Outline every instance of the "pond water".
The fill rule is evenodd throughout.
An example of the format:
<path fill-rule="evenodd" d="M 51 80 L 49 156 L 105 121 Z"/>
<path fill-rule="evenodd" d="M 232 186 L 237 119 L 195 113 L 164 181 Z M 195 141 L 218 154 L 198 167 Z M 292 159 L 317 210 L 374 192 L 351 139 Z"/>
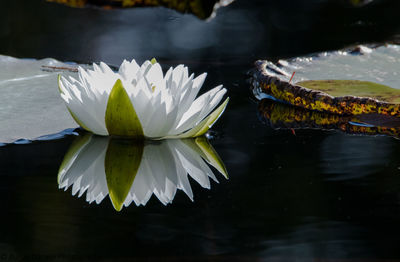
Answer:
<path fill-rule="evenodd" d="M 350 135 L 336 130 L 284 129 L 268 124 L 249 90 L 246 74 L 256 59 L 274 60 L 341 48 L 358 43 L 380 43 L 395 39 L 400 30 L 400 21 L 396 18 L 400 2 L 379 0 L 361 7 L 355 7 L 346 1 L 252 1 L 238 0 L 220 9 L 213 20 L 203 21 L 189 14 L 184 15 L 165 8 L 142 8 L 122 10 L 74 9 L 52 3 L 16 0 L 2 4 L 0 23 L 0 54 L 29 58 L 53 57 L 59 60 L 87 63 L 101 61 L 118 66 L 124 58 L 134 58 L 140 61 L 153 57 L 167 67 L 183 62 L 196 74 L 209 72 L 204 89 L 209 89 L 221 83 L 227 88 L 230 102 L 226 111 L 212 130 L 210 143 L 223 161 L 229 174 L 228 181 L 213 169 L 219 184 L 210 179 L 211 188 L 207 189 L 190 177 L 193 203 L 183 190 L 178 190 L 171 204 L 165 205 L 153 195 L 145 206 L 130 205 L 117 212 L 108 196 L 99 204 L 87 202 L 85 194 L 81 197 L 59 189 L 57 178 L 62 160 L 72 144 L 84 134 L 71 134 L 59 139 L 22 144 L 12 144 L 0 147 L 0 207 L 3 214 L 0 219 L 0 258 L 5 261 L 128 261 L 132 259 L 177 261 L 181 260 L 276 261 L 377 261 L 399 259 L 400 219 L 400 140 L 387 136 Z"/>

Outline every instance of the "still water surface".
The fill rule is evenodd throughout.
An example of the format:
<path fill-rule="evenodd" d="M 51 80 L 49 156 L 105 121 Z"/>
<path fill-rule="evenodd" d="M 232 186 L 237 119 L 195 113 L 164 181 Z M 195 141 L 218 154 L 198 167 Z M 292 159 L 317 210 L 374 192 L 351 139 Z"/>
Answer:
<path fill-rule="evenodd" d="M 219 184 L 212 181 L 209 191 L 190 178 L 194 201 L 178 190 L 172 204 L 165 206 L 154 196 L 143 206 L 130 205 L 117 213 L 108 197 L 98 205 L 72 195 L 70 189 L 65 192 L 58 189 L 57 176 L 60 164 L 76 136 L 72 135 L 58 140 L 0 147 L 0 207 L 2 211 L 0 227 L 0 256 L 8 261 L 21 260 L 74 261 L 78 260 L 127 261 L 132 258 L 176 261 L 181 260 L 298 261 L 352 261 L 400 259 L 400 140 L 384 136 L 358 136 L 332 131 L 299 129 L 295 131 L 272 128 L 263 118 L 246 82 L 246 73 L 252 66 L 252 62 L 261 58 L 275 59 L 340 48 L 357 43 L 381 42 L 395 38 L 400 29 L 395 10 L 400 6 L 398 1 L 381 1 L 362 7 L 354 8 L 342 1 L 237 1 L 221 10 L 213 20 L 205 22 L 189 14 L 183 15 L 164 8 L 107 11 L 98 9 L 73 9 L 40 1 L 7 1 L 1 10 L 0 54 L 32 58 L 53 57 L 60 60 L 83 62 L 104 61 L 117 66 L 125 58 L 135 58 L 140 61 L 154 57 L 167 66 L 183 62 L 196 74 L 208 72 L 205 91 L 221 83 L 228 88 L 231 101 L 225 113 L 213 128 L 211 143 L 225 164 L 229 174 L 229 180 L 218 178 Z"/>

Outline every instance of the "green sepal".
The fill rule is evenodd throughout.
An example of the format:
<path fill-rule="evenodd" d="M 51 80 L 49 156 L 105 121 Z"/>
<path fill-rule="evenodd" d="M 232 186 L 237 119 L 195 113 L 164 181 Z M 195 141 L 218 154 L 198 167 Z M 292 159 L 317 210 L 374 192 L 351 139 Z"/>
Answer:
<path fill-rule="evenodd" d="M 109 97 L 107 104 L 106 112 L 105 117 L 105 122 L 109 135 L 113 135 L 118 136 L 135 138 L 140 139 L 144 139 L 144 134 L 142 126 L 136 112 L 126 91 L 124 88 L 120 79 L 118 79 L 114 85 Z"/>
<path fill-rule="evenodd" d="M 68 110 L 71 116 L 78 125 L 87 131 L 94 133 L 77 117 L 73 112 L 72 112 L 68 106 L 67 105 L 67 110 Z"/>
<path fill-rule="evenodd" d="M 157 62 L 158 61 L 154 58 L 153 57 L 150 61 L 152 65 L 156 64 Z"/>
<path fill-rule="evenodd" d="M 198 125 L 184 133 L 175 137 L 170 137 L 173 138 L 185 138 L 196 137 L 204 135 L 209 129 L 218 119 L 221 116 L 225 109 L 229 101 L 229 96 L 223 103 L 208 116 L 199 123 Z"/>
<path fill-rule="evenodd" d="M 144 141 L 121 140 L 117 139 L 110 139 L 104 162 L 106 178 L 109 196 L 116 211 L 120 211 L 127 196 L 132 186 L 141 162 L 144 146 Z"/>

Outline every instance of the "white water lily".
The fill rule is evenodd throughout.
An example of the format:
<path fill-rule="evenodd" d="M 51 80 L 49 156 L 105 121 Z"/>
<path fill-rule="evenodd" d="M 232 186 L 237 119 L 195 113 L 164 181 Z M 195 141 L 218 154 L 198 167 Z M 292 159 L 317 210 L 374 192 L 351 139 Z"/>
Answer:
<path fill-rule="evenodd" d="M 218 182 L 212 171 L 206 163 L 211 165 L 227 178 L 227 172 L 223 163 L 205 137 L 201 137 L 193 139 L 182 139 L 164 140 L 156 142 L 138 142 L 134 140 L 123 140 L 106 138 L 87 134 L 78 138 L 74 142 L 65 156 L 58 175 L 59 188 L 67 189 L 72 186 L 72 194 L 81 197 L 86 191 L 86 200 L 90 203 L 95 202 L 99 204 L 108 194 L 115 209 L 119 211 L 124 206 L 128 206 L 133 202 L 137 205 L 145 205 L 153 194 L 165 205 L 171 203 L 178 189 L 183 191 L 193 202 L 193 193 L 189 182 L 188 175 L 190 176 L 204 188 L 210 188 L 210 178 Z"/>
<path fill-rule="evenodd" d="M 129 62 L 125 60 L 121 65 L 118 72 L 113 72 L 105 63 L 93 64 L 93 70 L 78 68 L 79 78 L 67 77 L 59 76 L 59 89 L 69 111 L 77 123 L 83 128 L 96 134 L 105 136 L 110 135 L 139 138 L 159 139 L 168 138 L 183 138 L 199 136 L 205 134 L 223 112 L 228 102 L 229 98 L 216 109 L 227 90 L 220 85 L 196 98 L 199 91 L 206 77 L 206 72 L 195 78 L 193 74 L 189 76 L 188 68 L 183 65 L 179 65 L 175 68 L 170 68 L 164 76 L 161 66 L 154 60 L 146 61 L 140 66 L 133 60 Z"/>

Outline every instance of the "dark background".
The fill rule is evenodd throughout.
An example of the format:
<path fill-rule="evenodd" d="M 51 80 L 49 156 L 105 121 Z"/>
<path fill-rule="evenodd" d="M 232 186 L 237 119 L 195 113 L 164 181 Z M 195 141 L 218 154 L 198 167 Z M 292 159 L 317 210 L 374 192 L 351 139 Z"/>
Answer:
<path fill-rule="evenodd" d="M 89 62 L 102 60 L 119 65 L 122 59 L 131 58 L 142 60 L 151 57 L 163 58 L 167 60 L 184 60 L 190 62 L 210 61 L 224 63 L 231 61 L 249 62 L 257 59 L 290 57 L 313 52 L 337 49 L 357 43 L 381 42 L 395 37 L 399 30 L 400 22 L 397 18 L 400 2 L 392 0 L 377 0 L 365 5 L 353 5 L 350 0 L 285 0 L 279 1 L 267 0 L 253 1 L 237 0 L 227 7 L 219 9 L 216 17 L 210 21 L 203 21 L 190 14 L 182 15 L 173 10 L 162 8 L 141 8 L 120 10 L 84 9 L 74 9 L 41 0 L 23 1 L 3 1 L 1 12 L 0 37 L 0 53 L 20 57 L 33 57 L 37 58 L 52 57 L 62 60 Z"/>

